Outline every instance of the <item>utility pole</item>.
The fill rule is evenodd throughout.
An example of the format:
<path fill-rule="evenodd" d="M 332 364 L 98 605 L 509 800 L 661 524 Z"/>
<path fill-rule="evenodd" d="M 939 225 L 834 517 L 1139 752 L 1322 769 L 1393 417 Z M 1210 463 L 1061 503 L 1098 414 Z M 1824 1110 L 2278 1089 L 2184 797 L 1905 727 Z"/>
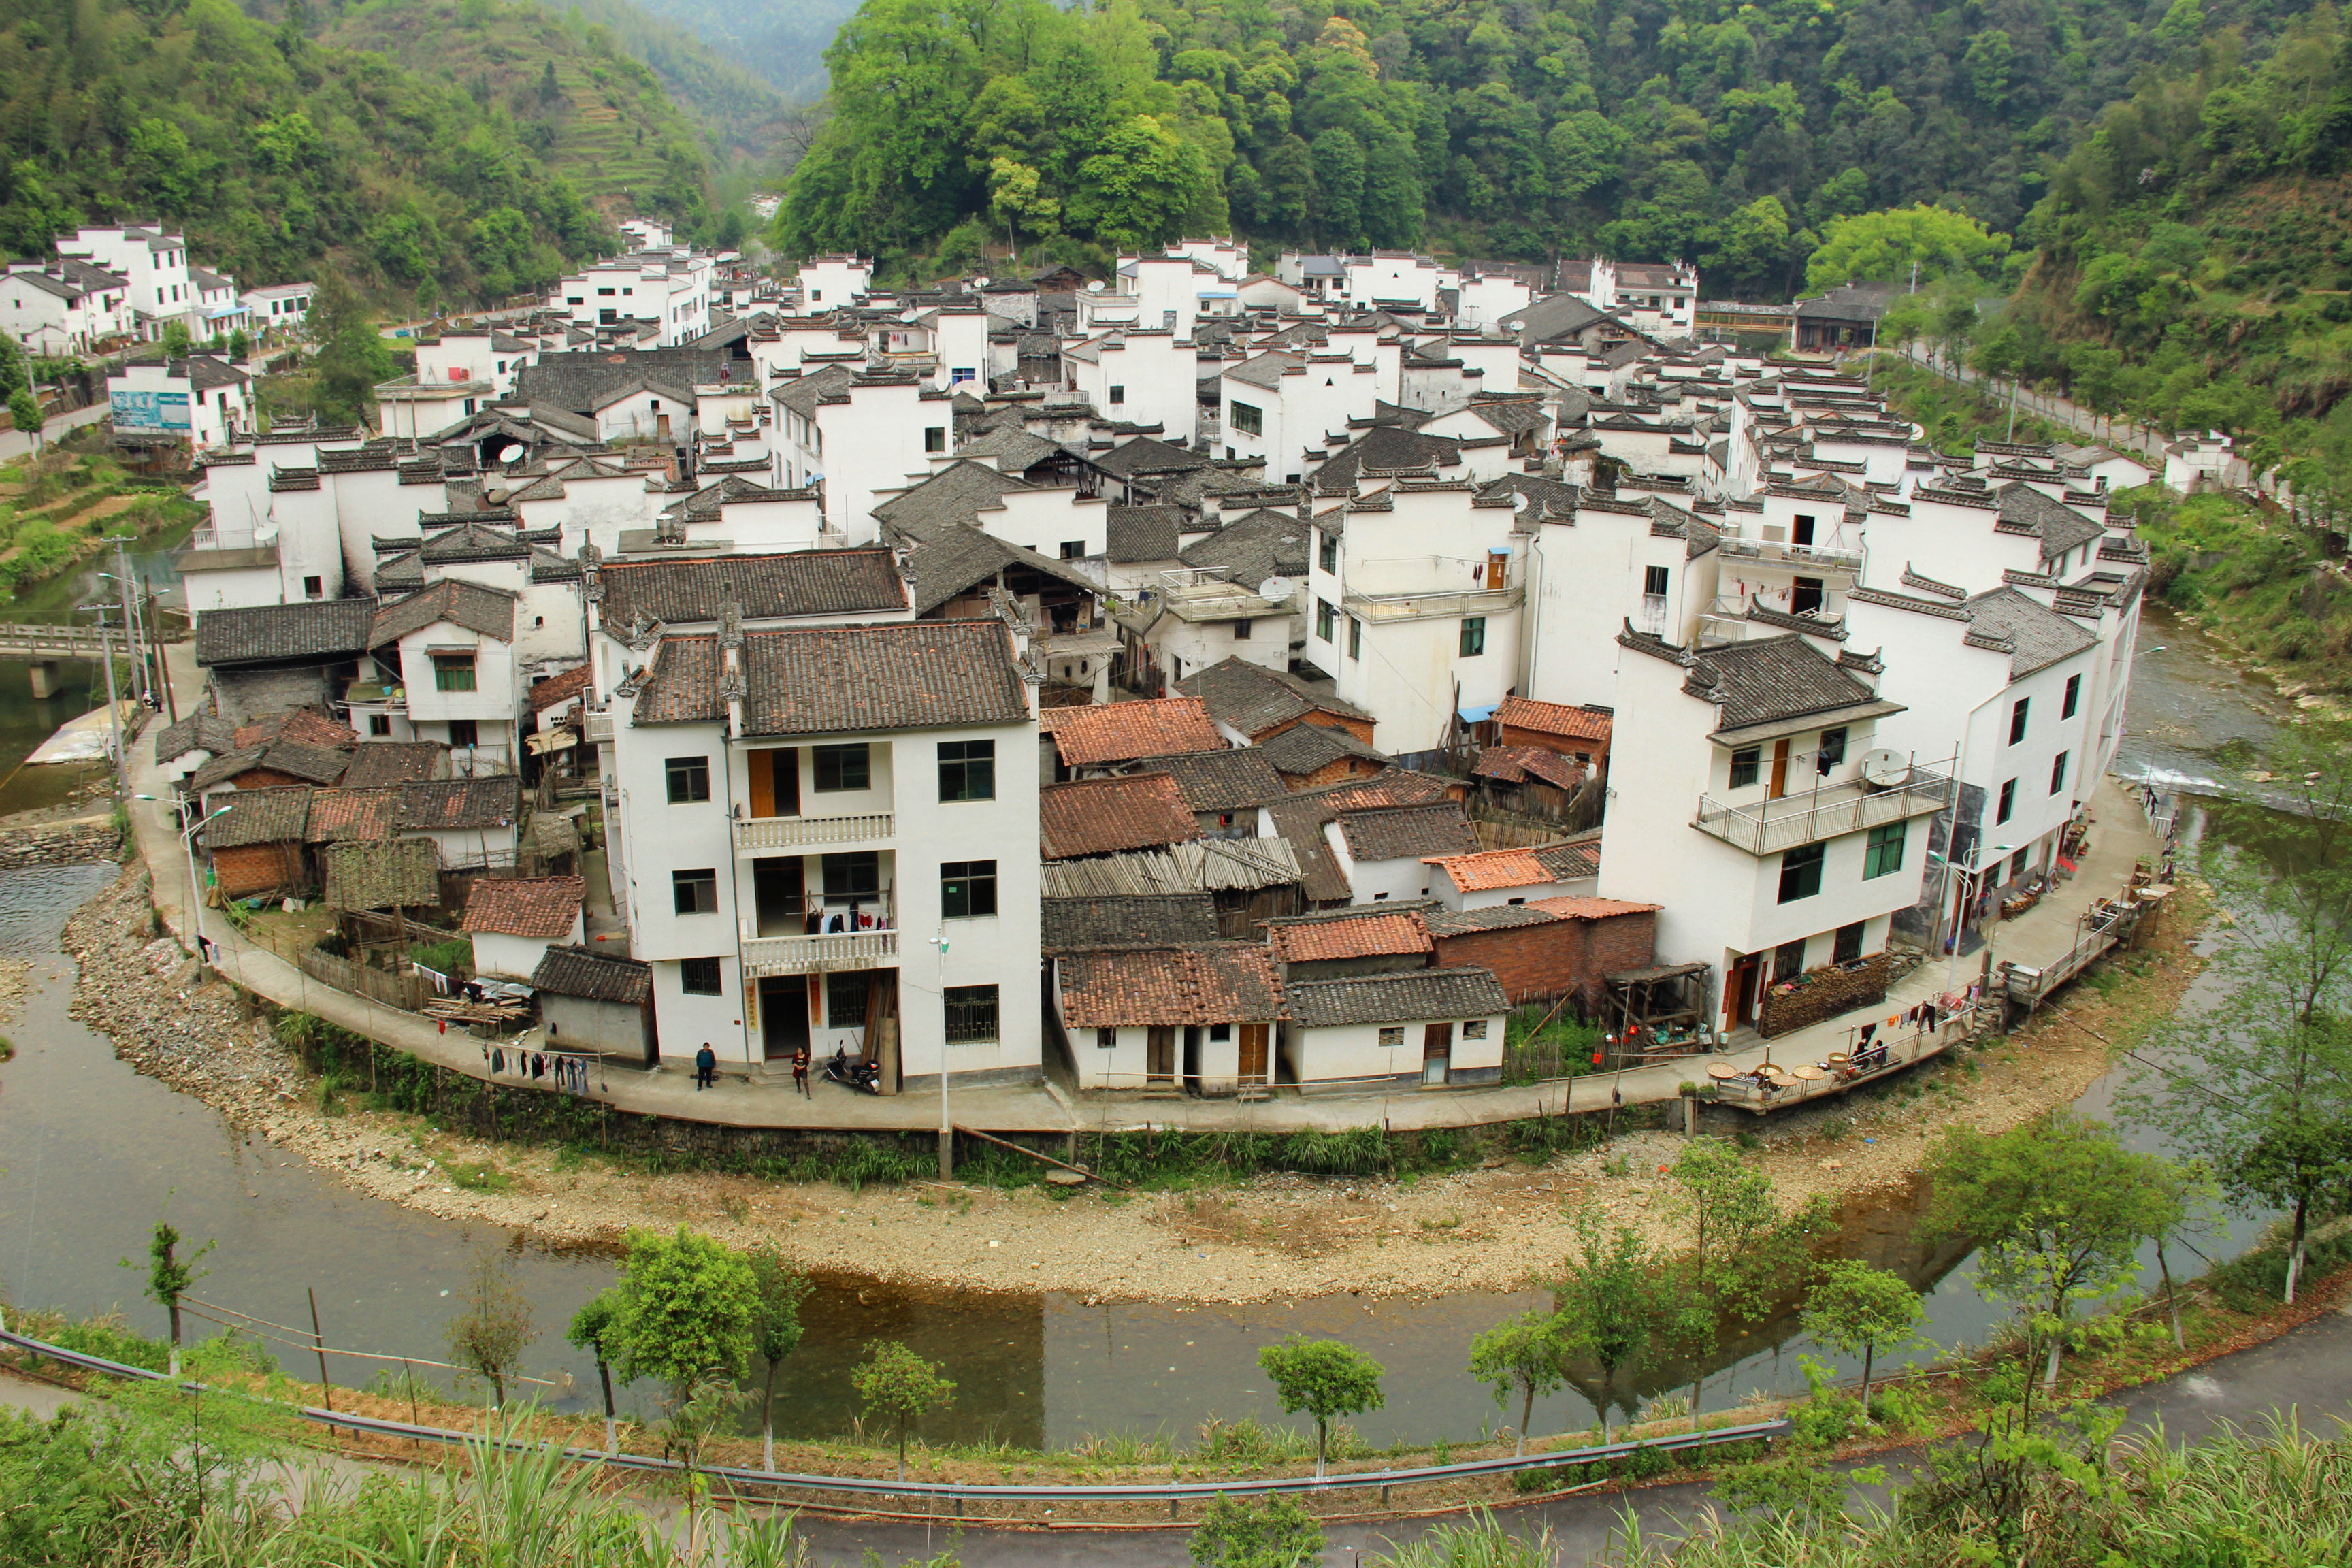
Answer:
<path fill-rule="evenodd" d="M 101 635 L 102 662 L 105 670 L 108 697 L 108 709 L 112 738 L 113 781 L 112 790 L 118 808 L 124 805 L 124 764 L 126 758 L 114 675 L 110 628 L 105 616 L 114 606 L 100 604 L 78 607 L 99 614 Z"/>
<path fill-rule="evenodd" d="M 944 980 L 944 956 L 950 943 L 942 931 L 930 941 L 935 949 L 935 978 L 941 1006 L 940 1111 L 939 1140 L 939 1168 L 940 1181 L 953 1180 L 953 1143 L 954 1131 L 950 1110 L 950 1068 Z"/>
<path fill-rule="evenodd" d="M 2012 374 L 2012 396 L 2009 414 L 2007 430 L 2004 439 L 2006 443 L 2013 440 L 2019 395 L 2021 387 L 2021 368 Z"/>
<path fill-rule="evenodd" d="M 134 696 L 152 691 L 153 681 L 145 661 L 147 641 L 143 636 L 126 549 L 133 536 L 109 536 L 103 541 L 115 546 L 118 566 L 116 579 L 125 621 L 126 643 L 139 689 Z"/>

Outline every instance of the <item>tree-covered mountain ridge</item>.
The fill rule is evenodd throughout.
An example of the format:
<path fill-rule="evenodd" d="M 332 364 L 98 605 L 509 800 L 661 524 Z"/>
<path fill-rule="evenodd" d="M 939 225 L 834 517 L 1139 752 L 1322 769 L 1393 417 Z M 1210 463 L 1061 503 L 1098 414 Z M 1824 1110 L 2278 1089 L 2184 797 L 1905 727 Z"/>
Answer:
<path fill-rule="evenodd" d="M 383 55 L 316 43 L 297 24 L 268 28 L 225 0 L 0 0 L 0 247 L 15 257 L 37 256 L 79 223 L 152 219 L 185 232 L 197 262 L 235 273 L 246 286 L 341 272 L 387 298 L 427 303 L 488 300 L 545 286 L 572 263 L 612 246 L 612 229 L 549 158 L 550 139 L 513 106 L 405 69 Z"/>
<path fill-rule="evenodd" d="M 2210 37 L 2230 31 L 2251 55 L 2271 48 L 2311 6 L 2267 0 L 2128 5 L 2110 0 L 1379 0 L 1336 8 L 1235 0 L 1120 0 L 1066 12 L 1045 0 L 866 0 L 828 50 L 834 116 L 796 173 L 777 236 L 793 252 L 859 247 L 893 263 L 960 263 L 1004 240 L 1080 263 L 1207 227 L 1316 248 L 1408 247 L 1533 260 L 1597 249 L 1629 259 L 1695 259 L 1716 295 L 1786 298 L 1828 224 L 1842 216 L 1927 201 L 1965 211 L 2000 232 L 2017 229 L 2086 126 L 2144 78 L 2196 61 Z"/>

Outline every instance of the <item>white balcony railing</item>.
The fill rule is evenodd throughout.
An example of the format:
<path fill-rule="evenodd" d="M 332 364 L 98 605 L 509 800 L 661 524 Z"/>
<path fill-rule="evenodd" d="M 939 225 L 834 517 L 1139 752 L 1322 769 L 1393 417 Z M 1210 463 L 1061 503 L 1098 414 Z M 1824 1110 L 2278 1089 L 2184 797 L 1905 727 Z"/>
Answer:
<path fill-rule="evenodd" d="M 1803 545 L 1727 535 L 1721 540 L 1719 549 L 1724 556 L 1784 564 L 1802 572 L 1859 572 L 1863 562 L 1860 551 L 1810 545 Z"/>
<path fill-rule="evenodd" d="M 1762 856 L 1944 809 L 1952 802 L 1953 780 L 1915 766 L 1905 784 L 1881 788 L 1857 779 L 1745 806 L 1732 806 L 1703 795 L 1694 826 L 1752 855 Z"/>
<path fill-rule="evenodd" d="M 894 814 L 886 812 L 825 817 L 794 816 L 736 818 L 733 823 L 735 851 L 740 856 L 786 850 L 811 845 L 830 845 L 886 839 L 894 835 Z"/>
<path fill-rule="evenodd" d="M 850 932 L 747 939 L 740 942 L 740 958 L 746 981 L 769 977 L 868 968 L 897 962 L 898 934 L 895 927 Z"/>

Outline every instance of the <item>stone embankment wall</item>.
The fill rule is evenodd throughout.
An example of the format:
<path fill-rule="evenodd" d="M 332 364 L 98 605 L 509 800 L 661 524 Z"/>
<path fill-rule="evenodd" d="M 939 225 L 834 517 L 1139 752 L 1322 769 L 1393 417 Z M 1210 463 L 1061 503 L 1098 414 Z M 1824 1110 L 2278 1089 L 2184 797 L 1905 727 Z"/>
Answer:
<path fill-rule="evenodd" d="M 0 871 L 117 860 L 121 854 L 121 837 L 110 822 L 84 820 L 57 824 L 38 824 L 0 830 Z"/>

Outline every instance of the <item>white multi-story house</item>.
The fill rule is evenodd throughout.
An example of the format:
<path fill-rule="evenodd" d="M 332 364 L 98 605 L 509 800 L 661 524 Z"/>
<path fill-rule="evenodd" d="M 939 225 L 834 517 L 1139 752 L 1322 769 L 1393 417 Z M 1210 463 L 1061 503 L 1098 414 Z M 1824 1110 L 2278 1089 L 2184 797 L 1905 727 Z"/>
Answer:
<path fill-rule="evenodd" d="M 1483 722 L 1518 682 L 1520 623 L 1525 595 L 1510 496 L 1483 496 L 1467 480 L 1402 479 L 1316 514 L 1308 577 L 1305 658 L 1334 678 L 1339 697 L 1378 718 L 1383 750 L 1401 755 L 1443 747 L 1465 726 Z"/>
<path fill-rule="evenodd" d="M 1611 793 L 1597 887 L 1601 897 L 1658 902 L 1657 962 L 1707 963 L 1719 1026 L 1730 1031 L 1755 1022 L 1769 985 L 1822 966 L 1866 958 L 1885 949 L 1892 916 L 1919 901 L 1931 817 L 1951 805 L 1950 757 L 1919 758 L 1882 747 L 1876 725 L 1902 708 L 1876 692 L 1877 661 L 1844 651 L 1833 658 L 1799 633 L 1696 649 L 1628 632 L 1622 636 L 1611 757 Z"/>
<path fill-rule="evenodd" d="M 1428 312 L 1438 309 L 1440 290 L 1458 286 L 1459 275 L 1412 252 L 1373 252 L 1367 256 L 1344 258 L 1340 292 L 1350 305 L 1367 310 L 1392 305 L 1405 305 Z"/>
<path fill-rule="evenodd" d="M 247 310 L 253 329 L 265 332 L 297 332 L 307 323 L 307 316 L 316 287 L 310 282 L 295 282 L 246 289 L 240 297 Z"/>
<path fill-rule="evenodd" d="M 548 303 L 578 325 L 592 328 L 651 322 L 658 330 L 651 347 L 675 347 L 709 331 L 713 258 L 676 247 L 643 250 L 597 263 L 559 282 Z"/>
<path fill-rule="evenodd" d="M 1721 571 L 1717 530 L 1703 518 L 1657 500 L 1610 500 L 1544 479 L 1525 479 L 1490 486 L 1486 495 L 1510 495 L 1527 521 L 1525 584 L 1528 604 L 1519 690 L 1553 703 L 1610 705 L 1614 700 L 1619 637 L 1626 626 L 1685 646 L 1697 641 L 1716 600 Z"/>
<path fill-rule="evenodd" d="M 782 1070 L 795 1051 L 866 1053 L 904 1092 L 937 1091 L 943 1070 L 961 1083 L 1034 1081 L 1041 1073 L 1038 812 L 1034 696 L 1007 626 L 994 620 L 746 631 L 731 620 L 709 636 L 663 636 L 646 642 L 634 670 L 610 691 L 615 903 L 628 910 L 634 955 L 651 963 L 664 1061 L 682 1067 L 708 1042 L 727 1071 L 762 1077 Z"/>
<path fill-rule="evenodd" d="M 803 264 L 795 277 L 803 310 L 811 313 L 828 312 L 856 302 L 869 291 L 872 275 L 871 261 L 846 254 L 817 257 Z"/>
<path fill-rule="evenodd" d="M 37 355 L 64 356 L 91 353 L 95 345 L 126 331 L 128 280 L 87 262 L 63 258 L 52 263 L 12 263 L 0 285 L 0 326 Z"/>
<path fill-rule="evenodd" d="M 59 238 L 55 244 L 59 257 L 86 261 L 126 280 L 127 302 L 142 337 L 160 338 L 163 323 L 173 320 L 194 322 L 196 304 L 184 237 L 151 223 L 119 226 L 82 226 L 72 238 Z"/>
<path fill-rule="evenodd" d="M 1369 421 L 1390 392 L 1377 364 L 1362 363 L 1345 353 L 1303 355 L 1270 350 L 1221 373 L 1221 442 L 1225 458 L 1262 458 L 1268 483 L 1296 483 L 1328 454 L 1329 438 L 1346 434 L 1352 421 Z"/>
<path fill-rule="evenodd" d="M 910 373 L 860 374 L 837 365 L 780 384 L 771 393 L 777 421 L 772 442 L 780 486 L 799 488 L 824 481 L 825 527 L 852 544 L 871 542 L 877 533 L 872 511 L 878 501 L 907 489 L 911 477 L 925 474 L 932 458 L 950 455 L 954 415 L 949 393 L 924 386 Z"/>
<path fill-rule="evenodd" d="M 1103 419 L 1160 429 L 1163 441 L 1188 447 L 1195 437 L 1200 406 L 1197 383 L 1200 372 L 1198 352 L 1189 339 L 1164 330 L 1139 328 L 1064 343 L 1061 357 L 1071 389 L 1087 401 Z"/>
<path fill-rule="evenodd" d="M 250 311 L 242 300 L 235 278 L 192 267 L 188 269 L 196 314 L 195 336 L 201 341 L 216 338 L 225 339 L 250 325 Z"/>
<path fill-rule="evenodd" d="M 251 377 L 222 357 L 194 353 L 184 359 L 130 363 L 108 376 L 110 420 L 118 439 L 152 445 L 189 444 L 199 450 L 228 446 L 236 435 L 252 431 Z"/>
<path fill-rule="evenodd" d="M 484 763 L 493 771 L 511 771 L 520 753 L 517 720 L 524 713 L 522 665 L 517 657 L 518 599 L 516 595 L 453 577 L 384 605 L 376 616 L 371 640 L 378 664 L 396 668 L 408 735 L 449 746 L 453 769 L 467 776 Z"/>

